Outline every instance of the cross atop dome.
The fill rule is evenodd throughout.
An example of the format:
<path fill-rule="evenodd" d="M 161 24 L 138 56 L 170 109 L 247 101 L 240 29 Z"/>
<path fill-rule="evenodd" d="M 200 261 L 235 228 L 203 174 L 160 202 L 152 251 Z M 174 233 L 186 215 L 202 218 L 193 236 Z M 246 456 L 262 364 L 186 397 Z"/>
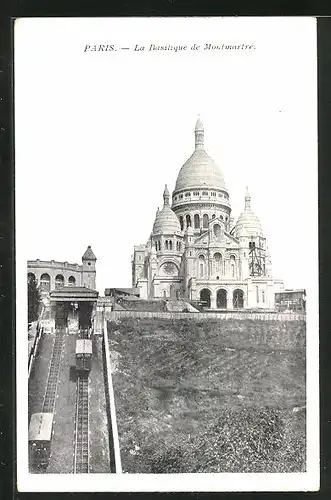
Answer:
<path fill-rule="evenodd" d="M 195 127 L 195 149 L 204 149 L 204 128 L 199 115 Z"/>
<path fill-rule="evenodd" d="M 198 115 L 198 119 L 195 126 L 195 131 L 204 131 L 203 123 L 202 122 L 200 118 L 200 115 Z"/>

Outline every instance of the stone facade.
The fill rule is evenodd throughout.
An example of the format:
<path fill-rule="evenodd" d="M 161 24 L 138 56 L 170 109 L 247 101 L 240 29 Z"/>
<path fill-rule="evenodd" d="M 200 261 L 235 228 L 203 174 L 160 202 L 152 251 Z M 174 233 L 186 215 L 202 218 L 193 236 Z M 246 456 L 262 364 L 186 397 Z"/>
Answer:
<path fill-rule="evenodd" d="M 82 257 L 82 264 L 55 261 L 29 260 L 27 264 L 28 270 L 28 277 L 34 277 L 42 294 L 47 294 L 52 291 L 67 286 L 85 287 L 90 289 L 95 290 L 96 286 L 96 258 L 90 246 L 89 246 Z"/>
<path fill-rule="evenodd" d="M 235 223 L 231 215 L 231 205 L 223 174 L 204 149 L 204 128 L 199 118 L 195 128 L 195 151 L 180 170 L 172 197 L 172 207 L 169 203 L 170 195 L 166 185 L 163 196 L 164 204 L 161 211 L 157 211 L 152 231 L 147 244 L 135 246 L 132 261 L 132 285 L 140 288 L 140 298 L 183 298 L 187 300 L 202 302 L 208 309 L 247 309 L 258 308 L 271 310 L 275 308 L 275 293 L 283 289 L 283 282 L 273 278 L 270 257 L 260 221 L 251 208 L 251 197 L 246 190 L 244 209 Z"/>

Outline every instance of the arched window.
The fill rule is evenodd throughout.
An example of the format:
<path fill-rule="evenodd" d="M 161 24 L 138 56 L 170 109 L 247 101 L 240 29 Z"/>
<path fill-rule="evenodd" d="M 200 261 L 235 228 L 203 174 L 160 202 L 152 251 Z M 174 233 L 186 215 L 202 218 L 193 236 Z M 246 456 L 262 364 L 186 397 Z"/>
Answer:
<path fill-rule="evenodd" d="M 165 298 L 167 297 L 167 293 L 165 289 L 163 292 L 164 299 Z"/>
<path fill-rule="evenodd" d="M 75 286 L 76 284 L 76 280 L 74 276 L 70 276 L 68 280 L 69 287 L 70 286 Z"/>
<path fill-rule="evenodd" d="M 168 250 L 169 244 L 168 245 L 168 240 L 165 240 L 165 249 Z"/>
<path fill-rule="evenodd" d="M 199 258 L 199 271 L 200 277 L 203 277 L 205 273 L 204 272 L 205 263 L 205 259 L 204 255 L 200 255 Z"/>
<path fill-rule="evenodd" d="M 178 250 L 181 251 L 181 242 L 178 242 Z"/>
<path fill-rule="evenodd" d="M 63 275 L 60 274 L 56 276 L 55 281 L 55 289 L 59 289 L 64 287 L 64 279 Z"/>
<path fill-rule="evenodd" d="M 214 234 L 217 239 L 220 239 L 221 235 L 221 226 L 219 224 L 215 223 L 213 226 Z"/>
<path fill-rule="evenodd" d="M 158 249 L 160 252 L 161 248 L 161 241 L 159 241 L 158 244 Z"/>
<path fill-rule="evenodd" d="M 262 303 L 265 303 L 265 292 L 266 291 L 262 290 Z"/>
<path fill-rule="evenodd" d="M 41 275 L 40 282 L 40 291 L 43 292 L 49 292 L 50 290 L 50 278 L 49 274 L 45 273 Z"/>
<path fill-rule="evenodd" d="M 172 250 L 172 240 L 170 240 L 169 243 L 169 250 Z"/>
<path fill-rule="evenodd" d="M 216 302 L 217 308 L 226 309 L 227 307 L 227 294 L 226 290 L 222 289 L 221 289 L 217 291 L 216 300 Z"/>
<path fill-rule="evenodd" d="M 186 225 L 187 229 L 189 227 L 191 227 L 191 217 L 188 213 L 186 216 Z"/>
<path fill-rule="evenodd" d="M 259 288 L 260 287 L 256 286 L 256 299 L 257 305 L 259 302 Z"/>
<path fill-rule="evenodd" d="M 213 214 L 212 217 L 212 219 L 215 219 L 216 218 L 216 214 Z"/>
<path fill-rule="evenodd" d="M 224 218 L 222 214 L 220 217 L 221 220 L 224 220 Z"/>
<path fill-rule="evenodd" d="M 203 217 L 203 228 L 208 228 L 208 225 L 209 219 L 207 214 L 204 214 Z"/>
<path fill-rule="evenodd" d="M 181 230 L 185 229 L 184 228 L 184 223 L 183 216 L 180 216 L 179 219 Z"/>
<path fill-rule="evenodd" d="M 157 252 L 158 248 L 158 244 L 159 243 L 155 242 L 155 249 Z M 139 258 L 139 260 L 140 260 L 140 259 Z"/>
<path fill-rule="evenodd" d="M 244 295 L 242 290 L 236 289 L 233 293 L 233 306 L 235 309 L 239 309 L 243 308 L 244 302 Z"/>
<path fill-rule="evenodd" d="M 231 255 L 230 258 L 230 268 L 231 278 L 235 278 L 236 276 L 236 257 L 233 255 Z"/>
<path fill-rule="evenodd" d="M 214 264 L 215 274 L 221 274 L 222 264 L 222 257 L 220 253 L 218 252 L 217 251 L 214 255 Z"/>
<path fill-rule="evenodd" d="M 195 229 L 199 229 L 200 227 L 200 218 L 198 214 L 195 214 L 194 217 L 194 227 Z"/>

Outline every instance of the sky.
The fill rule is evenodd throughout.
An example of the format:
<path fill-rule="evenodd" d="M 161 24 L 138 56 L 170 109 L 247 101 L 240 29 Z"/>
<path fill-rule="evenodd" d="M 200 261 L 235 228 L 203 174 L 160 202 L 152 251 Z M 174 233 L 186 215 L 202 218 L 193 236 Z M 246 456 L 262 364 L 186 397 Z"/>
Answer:
<path fill-rule="evenodd" d="M 229 193 L 233 216 L 237 219 L 244 207 L 245 186 L 249 186 L 253 209 L 261 221 L 272 259 L 274 276 L 283 279 L 286 288 L 305 288 L 317 269 L 317 142 L 316 45 L 313 19 L 265 18 L 159 19 L 20 19 L 15 25 L 15 145 L 16 167 L 16 244 L 22 264 L 18 273 L 26 273 L 26 259 L 34 259 L 79 262 L 87 246 L 91 245 L 97 259 L 97 288 L 102 295 L 106 287 L 131 287 L 131 256 L 135 244 L 146 243 L 151 232 L 157 207 L 163 204 L 162 195 L 165 183 L 173 191 L 179 170 L 194 150 L 194 127 L 199 114 L 205 129 L 205 149 L 222 170 Z M 253 50 L 203 50 L 206 43 L 217 44 L 228 43 L 253 45 Z M 149 50 L 150 45 L 187 45 L 187 51 Z M 84 48 L 99 44 L 112 45 L 119 50 L 95 52 Z M 200 45 L 200 50 L 189 50 L 193 43 Z M 145 51 L 133 50 L 137 46 L 146 46 Z"/>

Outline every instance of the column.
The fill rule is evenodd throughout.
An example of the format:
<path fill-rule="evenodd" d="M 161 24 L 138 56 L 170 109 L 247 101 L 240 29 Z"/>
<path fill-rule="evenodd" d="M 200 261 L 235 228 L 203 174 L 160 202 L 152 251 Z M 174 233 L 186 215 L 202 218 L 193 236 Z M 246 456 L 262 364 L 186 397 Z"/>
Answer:
<path fill-rule="evenodd" d="M 51 272 L 50 275 L 50 291 L 54 290 L 55 288 L 55 276 L 53 272 Z"/>
<path fill-rule="evenodd" d="M 227 295 L 227 309 L 232 310 L 233 308 L 233 290 L 229 290 L 228 294 Z"/>
<path fill-rule="evenodd" d="M 211 309 L 216 309 L 217 307 L 216 299 L 216 295 L 217 294 L 213 293 L 211 295 Z"/>

